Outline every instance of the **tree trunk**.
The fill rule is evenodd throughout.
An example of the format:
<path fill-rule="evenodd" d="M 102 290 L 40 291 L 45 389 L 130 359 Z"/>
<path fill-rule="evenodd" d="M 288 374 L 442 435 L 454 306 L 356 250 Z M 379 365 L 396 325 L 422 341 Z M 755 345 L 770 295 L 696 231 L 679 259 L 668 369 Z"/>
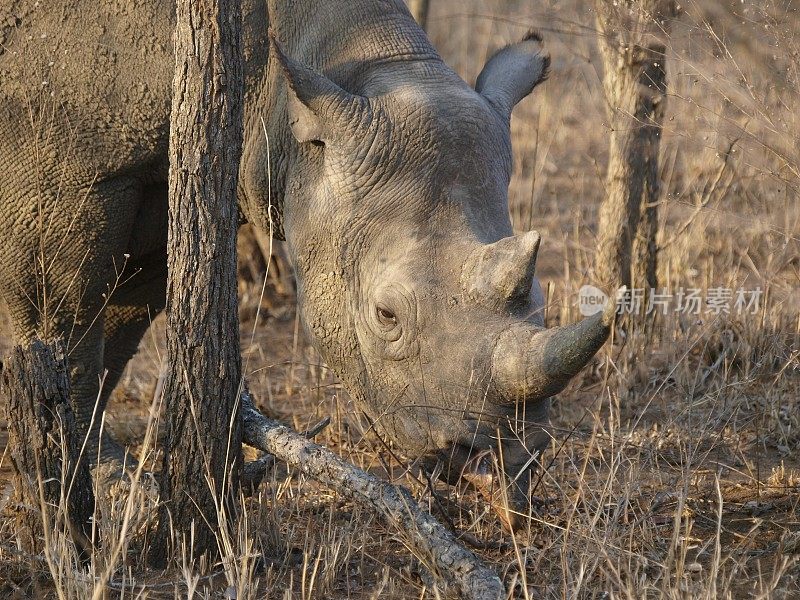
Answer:
<path fill-rule="evenodd" d="M 2 366 L 2 387 L 9 428 L 8 444 L 13 472 L 14 496 L 13 507 L 17 538 L 24 552 L 34 556 L 43 555 L 46 539 L 59 529 L 69 531 L 81 558 L 86 559 L 92 547 L 90 522 L 94 509 L 94 498 L 87 458 L 81 456 L 83 438 L 77 432 L 74 415 L 69 400 L 69 379 L 63 343 L 59 342 L 47 345 L 36 339 L 29 348 L 15 347 Z"/>
<path fill-rule="evenodd" d="M 665 41 L 672 19 L 678 14 L 675 0 L 626 0 L 622 2 L 595 0 L 601 52 L 604 64 L 604 88 L 609 107 L 611 126 L 610 153 L 606 184 L 606 195 L 600 209 L 598 241 L 595 274 L 598 284 L 610 290 L 624 284 L 632 288 L 656 288 L 657 248 L 656 244 L 659 192 L 659 152 L 666 92 Z"/>
<path fill-rule="evenodd" d="M 420 26 L 424 29 L 427 29 L 427 23 L 430 4 L 430 0 L 408 0 L 408 6 L 411 13 Z"/>
<path fill-rule="evenodd" d="M 648 86 L 640 92 L 640 101 L 646 116 L 641 128 L 642 143 L 644 154 L 644 165 L 642 199 L 639 205 L 639 220 L 633 240 L 631 275 L 631 286 L 648 290 L 658 287 L 657 270 L 657 262 L 658 204 L 660 200 L 660 178 L 659 157 L 667 90 L 666 71 L 666 50 L 664 45 L 652 44 L 647 50 L 647 56 L 640 84 Z"/>
<path fill-rule="evenodd" d="M 164 388 L 168 426 L 163 465 L 162 496 L 164 502 L 159 521 L 159 532 L 150 558 L 161 567 L 175 553 L 169 542 L 185 542 L 193 557 L 217 555 L 216 532 L 234 521 L 241 463 L 241 429 L 238 393 L 241 375 L 236 274 L 236 232 L 238 221 L 236 194 L 242 139 L 243 73 L 241 39 L 241 2 L 214 0 L 199 3 L 191 0 L 178 0 L 175 41 L 176 61 L 171 118 L 169 196 L 167 323 L 168 373 Z"/>

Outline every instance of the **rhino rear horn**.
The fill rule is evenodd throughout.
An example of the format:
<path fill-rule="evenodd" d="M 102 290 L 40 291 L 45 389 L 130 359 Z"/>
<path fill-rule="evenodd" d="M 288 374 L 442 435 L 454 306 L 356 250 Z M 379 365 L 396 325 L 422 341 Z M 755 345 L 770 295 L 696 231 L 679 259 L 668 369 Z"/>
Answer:
<path fill-rule="evenodd" d="M 462 286 L 466 295 L 470 300 L 494 309 L 526 307 L 532 288 L 538 251 L 541 239 L 538 232 L 532 231 L 526 233 L 505 238 L 493 243 L 480 246 L 467 259 L 462 272 Z"/>
<path fill-rule="evenodd" d="M 514 106 L 531 92 L 536 86 L 547 78 L 550 64 L 550 56 L 543 48 L 542 38 L 537 32 L 531 31 L 520 42 L 508 46 L 498 51 L 487 63 L 478 77 L 475 86 L 476 91 L 486 99 L 504 119 L 509 120 Z"/>
<path fill-rule="evenodd" d="M 288 85 L 288 111 L 291 130 L 298 142 L 316 142 L 326 144 L 351 139 L 361 129 L 367 125 L 371 114 L 367 98 L 349 93 L 327 78 L 289 57 L 271 29 L 269 35 L 271 53 L 276 57 L 286 77 Z"/>

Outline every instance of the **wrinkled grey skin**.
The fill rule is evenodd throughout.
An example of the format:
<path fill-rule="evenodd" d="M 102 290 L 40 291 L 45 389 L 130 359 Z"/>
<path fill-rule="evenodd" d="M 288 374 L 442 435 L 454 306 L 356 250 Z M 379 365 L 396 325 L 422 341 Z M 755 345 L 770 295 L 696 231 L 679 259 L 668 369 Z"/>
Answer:
<path fill-rule="evenodd" d="M 299 310 L 310 338 L 376 427 L 407 456 L 443 466 L 443 476 L 454 482 L 461 474 L 486 491 L 494 462 L 501 462 L 519 500 L 534 454 L 545 446 L 548 400 L 586 363 L 608 335 L 608 314 L 563 329 L 540 332 L 542 300 L 533 275 L 538 235 L 512 236 L 506 200 L 512 162 L 509 127 L 511 109 L 543 78 L 548 64 L 535 38 L 499 52 L 486 66 L 474 91 L 447 67 L 399 0 L 272 0 L 269 11 L 275 43 L 269 37 L 266 5 L 245 0 L 246 109 L 239 199 L 242 217 L 287 240 L 297 273 Z M 0 288 L 12 318 L 16 342 L 55 332 L 69 339 L 73 391 L 79 423 L 91 434 L 89 448 L 96 453 L 99 418 L 110 393 L 152 319 L 163 308 L 166 276 L 166 176 L 174 19 L 169 2 L 138 0 L 35 2 L 0 0 L 0 161 L 5 175 L 0 180 Z M 114 456 L 118 449 L 104 439 L 102 455 Z M 90 427 L 97 394 L 100 406 Z"/>

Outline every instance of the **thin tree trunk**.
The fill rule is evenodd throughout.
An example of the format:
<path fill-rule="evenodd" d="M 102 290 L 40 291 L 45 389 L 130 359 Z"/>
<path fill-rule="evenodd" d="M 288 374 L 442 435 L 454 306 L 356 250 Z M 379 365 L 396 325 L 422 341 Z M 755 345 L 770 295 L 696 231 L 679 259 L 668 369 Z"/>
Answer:
<path fill-rule="evenodd" d="M 73 411 L 69 402 L 69 379 L 63 343 L 59 342 L 47 345 L 36 339 L 29 348 L 15 347 L 2 366 L 2 387 L 9 428 L 8 444 L 13 471 L 14 497 L 13 508 L 17 538 L 23 551 L 33 556 L 43 555 L 46 536 L 53 536 L 56 530 L 67 530 L 77 547 L 80 558 L 87 559 L 92 547 L 90 522 L 94 509 L 94 498 L 87 457 L 81 457 L 82 439 L 77 430 Z"/>
<path fill-rule="evenodd" d="M 606 183 L 606 195 L 600 209 L 599 228 L 595 275 L 599 285 L 612 290 L 621 285 L 632 287 L 656 287 L 657 248 L 656 244 L 659 165 L 658 161 L 666 92 L 665 49 L 664 39 L 668 34 L 671 19 L 677 15 L 675 0 L 625 0 L 621 2 L 595 0 L 598 26 L 601 33 L 600 46 L 605 72 L 603 81 L 611 122 L 610 154 Z"/>
<path fill-rule="evenodd" d="M 423 29 L 427 29 L 427 23 L 430 5 L 430 0 L 408 0 L 408 6 L 411 13 L 417 22 Z"/>
<path fill-rule="evenodd" d="M 657 263 L 658 204 L 660 200 L 660 178 L 659 155 L 666 101 L 667 82 L 666 75 L 666 48 L 660 44 L 651 44 L 647 51 L 647 58 L 641 81 L 647 88 L 639 93 L 646 118 L 641 131 L 644 153 L 644 187 L 639 208 L 639 221 L 633 241 L 631 276 L 632 287 L 644 288 L 648 290 L 658 288 Z"/>
<path fill-rule="evenodd" d="M 160 531 L 150 556 L 155 564 L 163 565 L 173 553 L 168 541 L 185 542 L 194 556 L 217 554 L 217 529 L 231 525 L 238 496 L 241 459 L 241 428 L 238 396 L 241 373 L 236 273 L 236 232 L 238 221 L 236 193 L 242 138 L 243 73 L 241 39 L 241 5 L 239 1 L 208 0 L 200 3 L 189 0 L 177 1 L 176 60 L 171 117 L 168 250 L 169 256 L 167 345 L 169 369 L 164 388 L 168 426 L 163 465 L 162 496 L 165 502 L 159 518 Z M 172 528 L 178 539 L 169 536 Z"/>

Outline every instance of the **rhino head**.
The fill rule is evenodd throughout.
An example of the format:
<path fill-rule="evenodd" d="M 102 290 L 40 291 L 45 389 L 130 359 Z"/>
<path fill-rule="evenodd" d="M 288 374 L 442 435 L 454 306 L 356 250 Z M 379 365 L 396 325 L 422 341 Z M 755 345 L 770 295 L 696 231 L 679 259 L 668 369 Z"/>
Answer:
<path fill-rule="evenodd" d="M 511 170 L 510 118 L 512 107 L 544 79 L 549 62 L 536 35 L 500 51 L 489 60 L 472 90 L 440 61 L 406 61 L 392 70 L 388 65 L 360 70 L 347 91 L 330 79 L 289 58 L 273 40 L 273 50 L 287 79 L 287 110 L 296 152 L 288 168 L 284 226 L 297 271 L 299 309 L 312 341 L 380 432 L 404 455 L 418 460 L 452 483 L 465 478 L 489 497 L 508 526 L 520 523 L 520 511 L 526 506 L 531 474 L 540 452 L 551 441 L 547 432 L 549 401 L 591 358 L 608 337 L 613 313 L 600 314 L 579 323 L 552 329 L 543 328 L 543 299 L 534 272 L 540 239 L 536 231 L 513 236 L 507 199 Z"/>

